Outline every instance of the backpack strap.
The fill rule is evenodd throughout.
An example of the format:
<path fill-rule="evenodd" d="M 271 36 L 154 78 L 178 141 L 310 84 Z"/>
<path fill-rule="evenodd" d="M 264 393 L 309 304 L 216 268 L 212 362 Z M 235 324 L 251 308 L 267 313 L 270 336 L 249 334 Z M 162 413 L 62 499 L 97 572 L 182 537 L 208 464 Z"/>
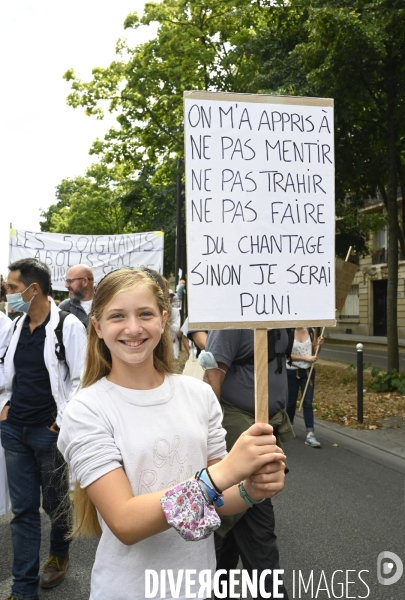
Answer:
<path fill-rule="evenodd" d="M 15 333 L 17 326 L 18 323 L 24 315 L 20 315 L 15 321 L 14 325 L 13 334 Z"/>
<path fill-rule="evenodd" d="M 24 315 L 20 315 L 15 321 L 13 330 L 13 334 L 12 334 L 13 336 L 15 332 L 17 327 L 18 322 L 22 317 Z M 8 346 L 3 356 L 0 359 L 0 364 L 4 364 L 4 361 L 8 350 Z"/>
<path fill-rule="evenodd" d="M 291 356 L 294 343 L 295 328 L 287 328 L 288 338 L 288 344 L 286 352 L 286 357 L 289 365 L 292 366 L 292 361 Z"/>
<path fill-rule="evenodd" d="M 72 299 L 68 298 L 68 303 L 67 303 L 65 308 L 61 309 L 61 312 L 66 312 L 71 313 L 71 300 Z"/>
<path fill-rule="evenodd" d="M 288 341 L 287 346 L 285 351 L 280 353 L 275 352 L 275 343 L 280 339 L 281 335 L 281 329 L 271 330 L 279 334 L 274 337 L 272 343 L 269 335 L 268 337 L 268 341 L 269 362 L 275 358 L 277 358 L 277 368 L 275 372 L 277 374 L 282 374 L 282 357 L 285 356 L 287 360 L 291 367 L 291 355 L 293 347 L 294 342 L 294 338 L 295 328 L 285 328 L 288 337 Z M 269 353 L 271 348 L 273 348 L 274 355 L 273 356 Z M 267 333 L 271 333 L 270 331 Z"/>
<path fill-rule="evenodd" d="M 288 339 L 288 344 L 285 352 L 276 352 L 275 348 L 276 346 L 276 342 L 280 340 L 281 336 L 281 332 L 280 329 L 274 329 L 268 330 L 268 362 L 272 362 L 276 357 L 277 361 L 277 366 L 275 372 L 277 375 L 282 373 L 282 356 L 290 357 L 294 341 L 294 329 L 287 329 Z M 234 361 L 232 364 L 237 366 L 254 365 L 254 352 L 252 355 L 245 359 Z"/>
<path fill-rule="evenodd" d="M 64 322 L 67 316 L 72 313 L 68 311 L 63 310 L 59 312 L 59 321 L 57 326 L 54 331 L 57 339 L 57 343 L 55 345 L 55 353 L 58 360 L 66 362 L 66 354 L 65 347 L 63 341 L 63 328 Z M 21 319 L 22 315 L 16 319 L 14 326 L 13 334 L 15 333 L 18 321 Z M 8 350 L 8 347 L 4 354 L 0 359 L 0 363 L 3 364 Z"/>
<path fill-rule="evenodd" d="M 268 330 L 267 334 L 268 342 L 268 362 L 270 362 L 277 358 L 277 367 L 275 371 L 276 374 L 282 374 L 282 357 L 285 353 L 276 352 L 276 342 L 280 340 L 281 337 L 281 333 L 280 329 L 271 329 L 273 330 Z"/>
<path fill-rule="evenodd" d="M 69 311 L 61 310 L 59 313 L 59 321 L 57 326 L 54 331 L 57 339 L 57 343 L 55 345 L 55 352 L 56 356 L 59 361 L 66 361 L 66 356 L 65 347 L 63 341 L 63 328 L 64 322 L 66 318 L 70 313 Z"/>

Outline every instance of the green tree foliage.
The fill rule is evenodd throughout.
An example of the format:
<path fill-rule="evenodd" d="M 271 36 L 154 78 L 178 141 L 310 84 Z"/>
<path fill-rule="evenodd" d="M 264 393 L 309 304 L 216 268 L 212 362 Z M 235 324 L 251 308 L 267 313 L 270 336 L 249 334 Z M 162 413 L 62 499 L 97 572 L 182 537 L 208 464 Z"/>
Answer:
<path fill-rule="evenodd" d="M 137 178 L 133 181 L 128 192 L 122 196 L 120 204 L 125 221 L 127 231 L 157 231 L 163 230 L 165 234 L 164 273 L 168 275 L 174 271 L 176 235 L 176 186 L 175 182 L 177 170 L 176 161 L 172 159 L 166 161 L 159 169 L 147 163 L 137 174 Z"/>
<path fill-rule="evenodd" d="M 41 230 L 61 233 L 84 234 L 110 234 L 122 232 L 125 226 L 119 200 L 121 189 L 117 189 L 111 173 L 101 165 L 93 165 L 87 172 L 86 177 L 78 177 L 74 179 L 64 179 L 56 188 L 57 203 L 51 206 L 41 214 L 43 220 L 40 224 Z"/>
<path fill-rule="evenodd" d="M 117 55 L 119 59 L 104 69 L 93 69 L 93 79 L 89 82 L 81 82 L 70 69 L 64 78 L 71 83 L 72 90 L 67 102 L 74 107 L 84 107 L 87 114 L 102 118 L 105 107 L 117 114 L 117 125 L 108 132 L 104 140 L 98 140 L 92 145 L 91 153 L 99 156 L 101 164 L 120 172 L 121 182 L 126 178 L 126 192 L 119 195 L 120 212 L 127 228 L 134 227 L 138 230 L 165 229 L 165 273 L 174 272 L 174 261 L 176 192 L 175 187 L 177 160 L 184 156 L 183 125 L 183 91 L 193 89 L 208 89 L 248 91 L 254 72 L 251 67 L 255 57 L 237 50 L 255 34 L 263 12 L 260 3 L 252 4 L 244 0 L 216 2 L 167 0 L 158 4 L 146 4 L 144 17 L 140 20 L 136 14 L 129 15 L 125 21 L 125 28 L 135 28 L 158 21 L 159 26 L 156 38 L 132 49 L 120 40 L 117 45 Z M 60 227 L 65 217 L 66 207 L 59 202 L 55 210 L 61 214 L 53 217 L 53 226 Z M 116 187 L 121 191 L 121 184 Z M 73 224 L 70 217 L 69 226 Z"/>
<path fill-rule="evenodd" d="M 104 165 L 96 164 L 89 168 L 85 177 L 63 180 L 56 188 L 57 202 L 41 213 L 42 219 L 40 225 L 42 231 L 76 234 L 92 234 L 97 235 L 127 233 L 142 231 L 165 231 L 165 248 L 164 268 L 166 273 L 173 271 L 176 228 L 175 223 L 175 163 L 172 159 L 159 169 L 147 164 L 132 178 L 127 175 L 121 176 L 119 168 L 107 169 Z"/>
<path fill-rule="evenodd" d="M 136 29 L 140 24 L 147 25 L 154 21 L 159 24 L 156 38 L 133 49 L 120 40 L 117 45 L 118 59 L 105 69 L 95 68 L 91 82 L 82 82 L 76 78 L 73 69 L 64 74 L 73 89 L 67 100 L 72 107 L 84 107 L 87 113 L 102 118 L 104 106 L 117 114 L 118 127 L 111 129 L 103 141 L 95 142 L 91 151 L 108 164 L 124 165 L 131 175 L 146 163 L 155 165 L 158 170 L 167 159 L 183 156 L 182 122 L 183 118 L 182 94 L 185 90 L 200 89 L 242 92 L 337 96 L 336 158 L 337 162 L 337 199 L 342 202 L 350 193 L 356 207 L 376 190 L 377 160 L 369 143 L 364 144 L 364 134 L 345 101 L 340 112 L 344 76 L 338 91 L 315 78 L 317 59 L 323 70 L 331 60 L 326 58 L 320 42 L 327 44 L 331 31 L 319 31 L 325 16 L 316 16 L 323 10 L 329 16 L 340 11 L 322 9 L 322 2 L 291 2 L 288 7 L 268 2 L 195 0 L 166 0 L 160 4 L 147 3 L 144 17 L 140 20 L 135 13 L 127 17 L 124 27 Z M 348 233 L 352 236 L 352 245 L 357 252 L 368 253 L 367 238 L 370 231 L 382 225 L 379 220 L 357 218 L 353 221 L 352 210 L 340 206 L 336 243 L 338 256 L 346 256 Z M 358 166 L 370 162 L 369 175 Z M 356 126 L 361 132 L 356 139 L 351 137 Z"/>
<path fill-rule="evenodd" d="M 141 19 L 135 13 L 127 17 L 124 27 L 134 29 L 157 21 L 158 29 L 155 39 L 132 48 L 120 39 L 117 45 L 117 60 L 107 67 L 94 69 L 92 81 L 82 83 L 70 69 L 64 77 L 72 85 L 68 103 L 73 107 L 83 107 L 88 114 L 101 118 L 105 109 L 117 114 L 117 126 L 111 129 L 104 139 L 93 144 L 92 153 L 99 156 L 102 165 L 112 177 L 109 194 L 103 195 L 103 185 L 97 181 L 98 202 L 106 201 L 106 220 L 110 224 L 121 218 L 127 227 L 155 228 L 160 219 L 168 219 L 164 225 L 174 234 L 175 178 L 177 160 L 183 156 L 183 91 L 195 89 L 333 97 L 335 101 L 336 183 L 338 205 L 337 246 L 339 256 L 345 256 L 349 244 L 366 254 L 368 233 L 382 224 L 369 216 L 356 214 L 366 199 L 379 193 L 387 205 L 389 228 L 389 304 L 392 308 L 388 321 L 390 344 L 389 366 L 395 369 L 396 325 L 395 316 L 398 257 L 398 238 L 405 245 L 398 221 L 397 183 L 405 190 L 404 145 L 405 60 L 405 14 L 400 2 L 395 0 L 293 0 L 276 3 L 266 0 L 164 0 L 159 3 L 148 3 Z M 54 216 L 53 226 L 65 227 L 67 206 L 58 207 L 60 224 Z M 113 202 L 120 204 L 115 221 L 107 208 Z M 76 193 L 88 193 L 78 178 Z"/>
<path fill-rule="evenodd" d="M 183 91 L 197 89 L 246 92 L 252 80 L 251 60 L 247 54 L 238 52 L 237 48 L 254 34 L 264 12 L 259 3 L 252 3 L 245 0 L 222 1 L 180 0 L 166 0 L 160 3 L 148 3 L 145 7 L 145 14 L 140 20 L 136 13 L 128 16 L 124 23 L 125 28 L 135 28 L 155 22 L 159 24 L 156 38 L 134 48 L 119 40 L 117 46 L 118 59 L 105 69 L 93 69 L 93 79 L 89 82 L 83 82 L 77 79 L 72 69 L 65 74 L 65 79 L 71 83 L 72 91 L 67 102 L 74 107 L 83 106 L 87 113 L 103 118 L 103 103 L 107 102 L 109 111 L 117 111 L 119 127 L 110 131 L 103 142 L 97 142 L 93 147 L 93 153 L 102 154 L 108 160 L 132 162 L 137 169 L 147 159 L 152 165 L 172 155 L 183 157 L 183 137 L 181 132 L 183 120 Z"/>
<path fill-rule="evenodd" d="M 399 370 L 397 319 L 398 256 L 398 241 L 402 242 L 402 250 L 405 251 L 405 245 L 398 217 L 397 187 L 401 177 L 405 135 L 405 123 L 403 117 L 405 106 L 405 10 L 402 3 L 384 0 L 355 1 L 354 3 L 316 1 L 310 11 L 307 25 L 308 41 L 296 47 L 294 52 L 306 73 L 308 85 L 316 95 L 331 95 L 335 100 L 336 111 L 337 163 L 337 177 L 342 194 L 352 193 L 359 197 L 375 196 L 378 190 L 387 206 L 388 222 L 388 289 L 387 293 L 388 369 Z"/>

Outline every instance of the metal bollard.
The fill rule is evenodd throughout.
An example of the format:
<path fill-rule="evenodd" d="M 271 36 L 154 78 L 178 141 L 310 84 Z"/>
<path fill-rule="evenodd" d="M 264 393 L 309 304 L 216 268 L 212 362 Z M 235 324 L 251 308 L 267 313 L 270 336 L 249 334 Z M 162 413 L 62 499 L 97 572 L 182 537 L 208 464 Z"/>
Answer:
<path fill-rule="evenodd" d="M 356 345 L 357 353 L 357 419 L 359 423 L 363 423 L 363 345 L 360 343 Z"/>

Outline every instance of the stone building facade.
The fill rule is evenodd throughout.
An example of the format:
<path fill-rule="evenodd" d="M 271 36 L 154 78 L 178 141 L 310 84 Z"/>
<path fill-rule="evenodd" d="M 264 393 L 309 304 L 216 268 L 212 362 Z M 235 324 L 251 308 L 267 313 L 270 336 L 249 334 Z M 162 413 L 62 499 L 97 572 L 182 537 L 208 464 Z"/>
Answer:
<path fill-rule="evenodd" d="M 336 332 L 372 336 L 387 336 L 387 280 L 388 276 L 387 261 L 387 226 L 372 236 L 370 243 L 371 255 L 359 259 L 359 269 L 355 277 L 345 304 L 341 312 L 337 314 L 337 323 Z M 405 261 L 400 254 L 399 258 L 397 310 L 398 314 L 398 337 L 405 339 Z M 385 204 L 377 199 L 369 202 L 364 210 L 385 212 Z M 402 205 L 402 198 L 398 200 Z"/>

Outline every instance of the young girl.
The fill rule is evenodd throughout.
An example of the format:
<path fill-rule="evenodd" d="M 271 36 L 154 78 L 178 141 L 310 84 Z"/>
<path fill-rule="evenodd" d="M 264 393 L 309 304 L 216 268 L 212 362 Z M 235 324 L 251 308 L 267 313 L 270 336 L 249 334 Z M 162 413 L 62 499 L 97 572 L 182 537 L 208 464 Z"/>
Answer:
<path fill-rule="evenodd" d="M 163 279 L 152 270 L 123 268 L 107 275 L 99 284 L 93 300 L 83 387 L 65 409 L 58 445 L 78 480 L 75 498 L 75 533 L 101 535 L 91 579 L 91 600 L 131 600 L 145 598 L 145 570 L 172 569 L 175 583 L 179 569 L 197 570 L 196 582 L 188 593 L 198 593 L 200 587 L 198 573 L 205 569 L 215 570 L 215 557 L 212 532 L 219 524 L 218 515 L 238 513 L 281 490 L 284 482 L 284 456 L 276 445 L 271 426 L 257 423 L 241 436 L 230 453 L 226 454 L 219 404 L 209 385 L 192 378 L 174 374 L 168 295 Z M 168 583 L 166 594 L 160 586 L 158 597 L 171 597 Z M 186 598 L 184 577 L 178 598 Z"/>
<path fill-rule="evenodd" d="M 324 341 L 323 337 L 317 337 L 316 330 L 312 328 L 300 327 L 295 329 L 294 338 L 294 342 L 291 355 L 291 364 L 287 364 L 288 388 L 288 396 L 287 413 L 292 425 L 294 420 L 299 389 L 304 392 L 308 379 L 310 368 L 316 361 L 315 351 L 317 346 L 320 346 Z M 312 403 L 313 401 L 315 381 L 315 369 L 313 369 L 310 382 L 307 389 L 303 404 L 304 419 L 307 431 L 307 436 L 304 443 L 318 449 L 321 445 L 316 438 L 314 432 L 314 419 Z"/>

